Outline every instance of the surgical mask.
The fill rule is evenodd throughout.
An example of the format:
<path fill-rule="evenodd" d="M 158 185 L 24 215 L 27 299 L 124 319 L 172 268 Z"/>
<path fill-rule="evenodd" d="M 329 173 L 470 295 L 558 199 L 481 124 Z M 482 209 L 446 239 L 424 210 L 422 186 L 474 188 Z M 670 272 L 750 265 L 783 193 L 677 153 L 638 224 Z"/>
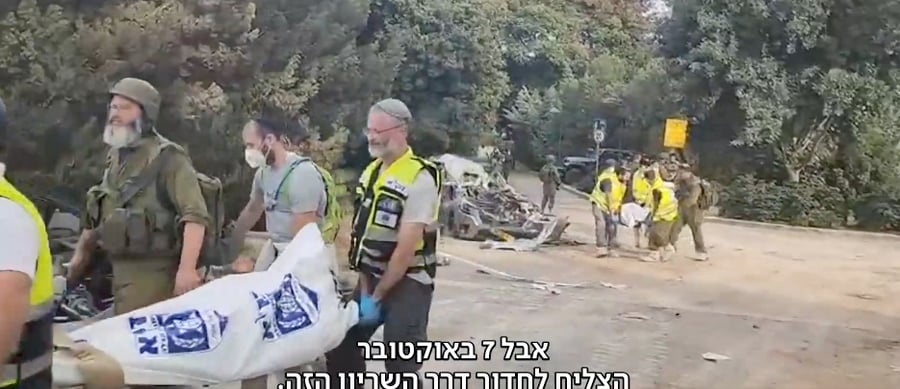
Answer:
<path fill-rule="evenodd" d="M 266 165 L 266 156 L 260 150 L 254 149 L 245 149 L 245 161 L 250 167 L 255 169 Z"/>
<path fill-rule="evenodd" d="M 121 148 L 130 146 L 140 138 L 140 133 L 131 126 L 114 125 L 110 124 L 105 127 L 103 137 L 104 142 L 113 148 Z"/>

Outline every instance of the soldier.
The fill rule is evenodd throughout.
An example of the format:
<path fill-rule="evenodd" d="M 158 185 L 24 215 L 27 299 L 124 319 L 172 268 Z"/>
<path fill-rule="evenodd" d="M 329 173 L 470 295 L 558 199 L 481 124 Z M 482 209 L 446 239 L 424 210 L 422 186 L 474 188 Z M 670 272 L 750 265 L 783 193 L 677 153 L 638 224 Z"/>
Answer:
<path fill-rule="evenodd" d="M 598 258 L 606 255 L 615 256 L 614 249 L 618 247 L 617 236 L 618 214 L 626 191 L 625 176 L 626 170 L 618 166 L 615 160 L 610 159 L 604 162 L 605 168 L 598 177 L 595 187 L 590 196 L 590 200 L 592 204 L 592 211 L 595 221 L 595 234 Z"/>
<path fill-rule="evenodd" d="M 552 213 L 555 203 L 556 192 L 561 184 L 561 179 L 555 163 L 555 158 L 552 154 L 547 156 L 547 161 L 541 169 L 539 174 L 543 190 L 541 204 L 541 212 L 547 211 Z"/>
<path fill-rule="evenodd" d="M 692 173 L 689 165 L 682 164 L 676 174 L 675 183 L 679 209 L 679 216 L 674 225 L 672 231 L 672 239 L 671 244 L 675 245 L 685 224 L 687 224 L 691 231 L 695 249 L 695 260 L 702 261 L 708 260 L 708 256 L 701 227 L 704 215 L 704 212 L 700 205 L 700 198 L 702 194 L 701 179 Z"/>
<path fill-rule="evenodd" d="M 426 342 L 428 321 L 434 290 L 437 239 L 436 226 L 442 176 L 434 164 L 415 155 L 407 143 L 408 126 L 412 116 L 405 103 L 395 99 L 386 99 L 371 107 L 368 118 L 367 135 L 370 153 L 375 159 L 363 172 L 358 184 L 350 256 L 351 267 L 360 271 L 359 282 L 353 297 L 359 302 L 360 322 L 350 329 L 341 344 L 327 354 L 328 371 L 335 379 L 343 372 L 364 372 L 367 366 L 358 342 L 367 342 L 378 327 L 384 324 L 384 341 L 389 343 L 404 342 Z M 416 373 L 422 368 L 422 361 L 398 359 L 385 360 L 385 370 L 390 373 Z M 333 388 L 340 386 L 335 381 Z"/>
<path fill-rule="evenodd" d="M 51 388 L 52 384 L 52 361 L 53 345 L 52 338 L 54 318 L 53 262 L 46 227 L 40 214 L 32 202 L 5 179 L 5 165 L 0 161 L 0 248 L 0 296 L 0 354 L 4 368 L 0 374 L 0 388 L 37 389 Z M 5 105 L 0 98 L 0 153 L 5 152 L 7 122 Z"/>
<path fill-rule="evenodd" d="M 201 277 L 197 270 L 198 259 L 203 245 L 205 231 L 211 220 L 192 162 L 184 149 L 159 135 L 154 126 L 158 115 L 161 101 L 159 92 L 147 81 L 134 78 L 124 78 L 111 87 L 108 120 L 102 139 L 111 148 L 107 156 L 107 166 L 100 184 L 90 189 L 87 196 L 87 211 L 82 214 L 82 232 L 70 265 L 68 280 L 70 285 L 77 285 L 94 253 L 97 240 L 102 239 L 104 249 L 112 265 L 113 279 L 114 309 L 116 314 L 127 313 L 187 292 L 201 285 Z"/>

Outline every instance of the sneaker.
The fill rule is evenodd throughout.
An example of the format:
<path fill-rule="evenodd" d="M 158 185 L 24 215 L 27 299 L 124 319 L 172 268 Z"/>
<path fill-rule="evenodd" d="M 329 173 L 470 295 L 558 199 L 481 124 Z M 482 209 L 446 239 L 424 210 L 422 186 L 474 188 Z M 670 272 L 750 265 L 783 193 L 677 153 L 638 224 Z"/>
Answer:
<path fill-rule="evenodd" d="M 641 258 L 641 261 L 646 262 L 661 262 L 661 258 L 660 251 L 656 250 L 658 251 L 654 251 L 647 255 Z"/>
<path fill-rule="evenodd" d="M 675 247 L 673 245 L 669 244 L 664 249 L 665 252 L 671 254 L 676 252 L 677 251 Z"/>
<path fill-rule="evenodd" d="M 600 257 L 604 257 L 610 254 L 610 250 L 605 247 L 598 247 L 596 251 L 595 256 L 599 258 Z"/>
<path fill-rule="evenodd" d="M 703 252 L 697 252 L 693 259 L 697 261 L 708 261 L 709 259 L 709 257 L 707 253 Z"/>

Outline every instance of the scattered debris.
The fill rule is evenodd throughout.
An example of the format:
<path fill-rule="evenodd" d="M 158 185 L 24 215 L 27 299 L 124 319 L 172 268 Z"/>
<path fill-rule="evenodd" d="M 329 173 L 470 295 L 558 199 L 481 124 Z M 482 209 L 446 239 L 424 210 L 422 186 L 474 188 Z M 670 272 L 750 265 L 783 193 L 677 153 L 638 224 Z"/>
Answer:
<path fill-rule="evenodd" d="M 623 313 L 619 315 L 621 317 L 625 319 L 640 320 L 647 320 L 651 319 L 647 316 L 637 312 L 626 312 L 628 313 Z"/>
<path fill-rule="evenodd" d="M 715 353 L 709 352 L 705 352 L 707 353 L 702 354 L 702 358 L 708 361 L 717 362 L 719 361 L 730 360 L 731 358 L 727 356 Z"/>
<path fill-rule="evenodd" d="M 604 287 L 614 289 L 623 289 L 627 288 L 627 285 L 621 284 L 615 284 L 604 282 L 600 282 L 600 284 Z"/>
<path fill-rule="evenodd" d="M 560 241 L 563 232 L 569 225 L 568 219 L 542 213 L 539 206 L 533 203 L 525 196 L 515 191 L 501 176 L 488 174 L 482 166 L 476 162 L 450 154 L 444 154 L 437 159 L 446 173 L 441 220 L 452 236 L 461 239 L 486 241 L 482 248 L 501 249 L 519 251 L 535 251 L 543 243 Z"/>
<path fill-rule="evenodd" d="M 557 289 L 553 288 L 548 285 L 544 284 L 537 284 L 531 284 L 531 286 L 535 289 L 542 290 L 552 293 L 550 294 L 559 295 L 560 293 L 561 292 Z"/>
<path fill-rule="evenodd" d="M 462 262 L 470 265 L 476 268 L 476 272 L 479 273 L 493 276 L 497 276 L 506 280 L 510 281 L 528 283 L 532 284 L 545 285 L 549 287 L 564 287 L 583 288 L 586 286 L 581 283 L 576 284 L 545 281 L 532 279 L 524 277 L 513 275 L 478 263 L 459 257 L 444 253 L 442 255 L 452 259 L 452 260 Z"/>
<path fill-rule="evenodd" d="M 853 293 L 855 294 L 850 294 L 850 296 L 866 300 L 878 300 L 881 298 L 879 297 L 871 294 L 863 293 Z"/>

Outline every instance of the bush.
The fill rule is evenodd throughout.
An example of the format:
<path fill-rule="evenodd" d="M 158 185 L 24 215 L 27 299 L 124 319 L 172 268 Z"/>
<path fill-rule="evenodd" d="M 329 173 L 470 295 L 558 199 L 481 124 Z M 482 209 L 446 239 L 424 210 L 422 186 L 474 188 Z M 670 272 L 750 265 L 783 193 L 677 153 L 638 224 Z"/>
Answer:
<path fill-rule="evenodd" d="M 786 183 L 782 184 L 758 180 L 750 175 L 740 175 L 723 190 L 720 206 L 722 216 L 740 219 L 768 222 L 780 222 L 794 225 L 831 228 L 843 225 L 842 208 L 845 201 L 837 189 L 829 186 L 821 178 L 815 177 L 796 183 Z"/>
<path fill-rule="evenodd" d="M 875 193 L 863 196 L 857 203 L 854 209 L 855 214 L 859 227 L 867 230 L 878 231 L 900 231 L 900 198 L 897 194 L 881 193 Z"/>

